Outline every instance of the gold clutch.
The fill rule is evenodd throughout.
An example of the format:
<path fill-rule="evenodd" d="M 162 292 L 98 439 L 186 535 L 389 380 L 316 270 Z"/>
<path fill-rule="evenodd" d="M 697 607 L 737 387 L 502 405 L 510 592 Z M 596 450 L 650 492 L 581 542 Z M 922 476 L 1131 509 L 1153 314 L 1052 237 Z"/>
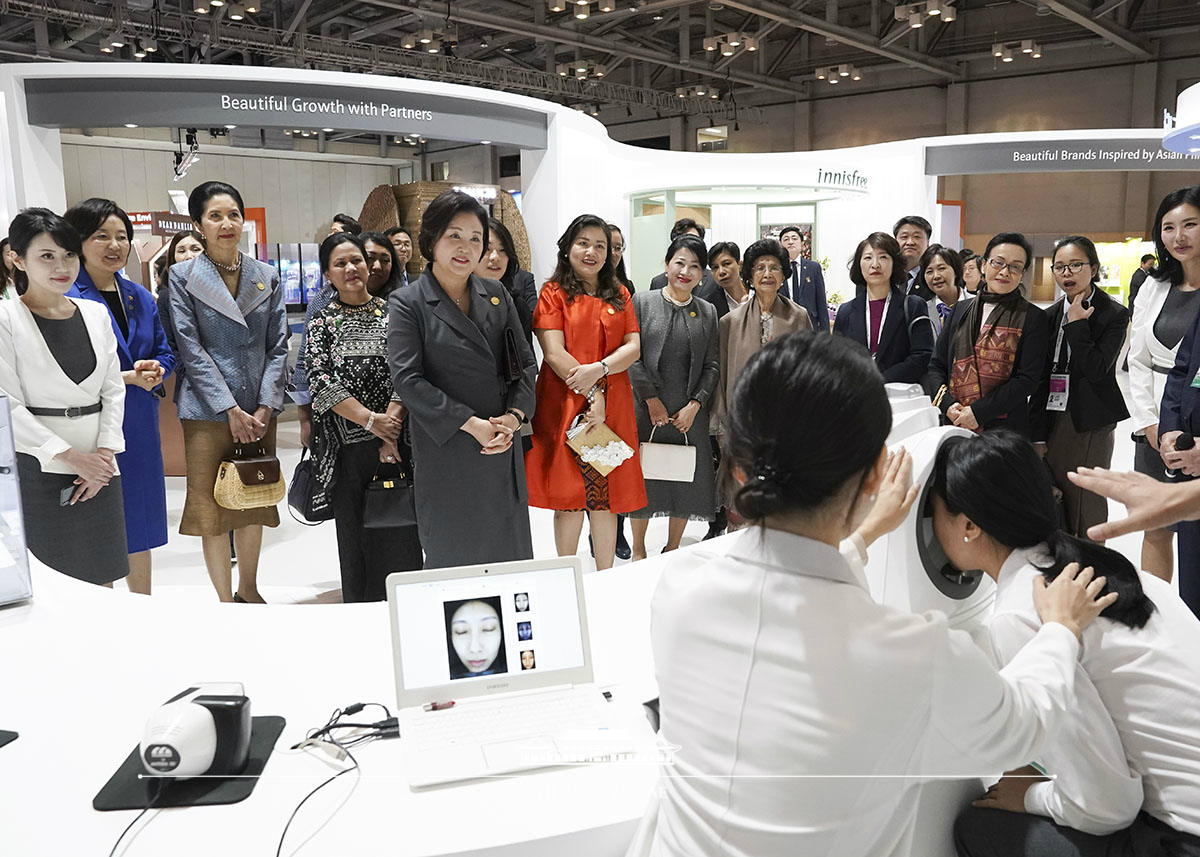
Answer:
<path fill-rule="evenodd" d="M 566 443 L 586 463 L 602 475 L 606 476 L 619 466 L 624 459 L 611 464 L 599 461 L 589 461 L 584 452 L 585 448 L 596 447 L 604 447 L 614 442 L 628 449 L 620 437 L 604 423 L 588 424 L 580 414 L 566 432 Z"/>

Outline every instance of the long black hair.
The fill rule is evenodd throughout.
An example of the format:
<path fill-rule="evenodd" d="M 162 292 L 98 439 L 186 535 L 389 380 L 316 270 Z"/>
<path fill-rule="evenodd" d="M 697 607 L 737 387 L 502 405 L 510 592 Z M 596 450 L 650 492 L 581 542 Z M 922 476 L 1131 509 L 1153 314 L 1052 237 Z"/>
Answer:
<path fill-rule="evenodd" d="M 501 221 L 494 217 L 488 217 L 489 229 L 494 232 L 499 239 L 500 247 L 506 255 L 508 261 L 505 271 L 499 279 L 516 301 L 514 277 L 519 267 L 519 262 L 514 241 L 509 230 Z"/>
<path fill-rule="evenodd" d="M 620 260 L 614 268 L 614 274 L 617 280 L 628 289 L 631 294 L 635 291 L 632 281 L 627 273 L 625 263 L 625 254 L 623 252 Z M 610 238 L 612 233 L 616 233 L 622 235 L 622 241 L 624 241 L 624 234 L 620 227 L 613 223 L 609 222 Z"/>
<path fill-rule="evenodd" d="M 10 225 L 9 232 L 10 249 L 19 257 L 25 257 L 32 241 L 42 234 L 48 234 L 60 248 L 73 253 L 79 258 L 82 266 L 82 248 L 79 233 L 62 217 L 45 208 L 26 208 L 19 212 Z M 12 276 L 18 294 L 23 296 L 28 288 L 28 275 L 14 264 Z"/>
<path fill-rule="evenodd" d="M 1040 568 L 1047 581 L 1052 581 L 1069 562 L 1092 568 L 1107 579 L 1104 592 L 1118 592 L 1118 600 L 1100 615 L 1134 629 L 1144 627 L 1156 607 L 1144 593 L 1136 569 L 1125 556 L 1100 544 L 1075 537 L 1061 529 L 1048 470 L 1027 440 L 1010 431 L 998 430 L 971 437 L 952 437 L 944 441 L 935 459 L 931 489 L 943 501 L 951 514 L 964 514 L 997 543 L 1011 549 L 1026 549 L 1045 543 L 1052 558 L 1051 565 Z"/>
<path fill-rule="evenodd" d="M 1185 203 L 1200 210 L 1200 184 L 1178 189 L 1168 194 L 1160 203 L 1152 226 L 1152 239 L 1156 247 L 1157 265 L 1148 272 L 1152 278 L 1168 281 L 1171 286 L 1183 284 L 1184 278 L 1182 263 L 1171 255 L 1161 235 L 1162 222 L 1167 213 Z"/>
<path fill-rule="evenodd" d="M 594 295 L 617 309 L 623 308 L 624 304 L 620 283 L 616 280 L 611 255 L 611 230 L 605 220 L 593 214 L 582 214 L 575 218 L 556 242 L 558 248 L 556 268 L 550 279 L 558 284 L 567 294 L 569 301 L 586 293 L 583 281 L 576 275 L 569 258 L 571 248 L 580 232 L 587 228 L 598 228 L 604 232 L 607 244 L 606 257 L 597 277 L 597 291 Z"/>
<path fill-rule="evenodd" d="M 868 350 L 846 338 L 799 330 L 772 341 L 750 359 L 736 382 L 728 410 L 722 477 L 731 497 L 730 505 L 747 520 L 760 522 L 768 516 L 816 509 L 835 497 L 852 481 L 858 481 L 857 497 L 882 452 L 893 420 L 882 378 Z M 731 478 L 733 467 L 743 471 L 746 480 L 737 488 Z M 845 426 L 857 427 L 847 433 Z"/>

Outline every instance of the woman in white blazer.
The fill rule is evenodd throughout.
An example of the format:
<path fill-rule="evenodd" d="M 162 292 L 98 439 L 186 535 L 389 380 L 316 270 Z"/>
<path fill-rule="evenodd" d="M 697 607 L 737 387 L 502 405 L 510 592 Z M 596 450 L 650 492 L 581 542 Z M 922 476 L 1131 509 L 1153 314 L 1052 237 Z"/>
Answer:
<path fill-rule="evenodd" d="M 65 297 L 78 276 L 81 251 L 80 235 L 64 220 L 46 209 L 24 209 L 9 227 L 16 268 L 14 277 L 21 299 L 0 303 L 0 391 L 9 397 L 16 446 L 27 547 L 42 563 L 77 579 L 104 585 L 129 574 L 121 483 L 115 456 L 125 450 L 122 430 L 125 390 L 108 310 L 95 302 Z"/>
<path fill-rule="evenodd" d="M 1182 267 L 1171 255 L 1170 247 L 1161 235 L 1164 216 L 1178 205 L 1175 198 L 1182 193 L 1177 191 L 1167 196 L 1160 205 L 1150 233 L 1159 248 L 1159 263 L 1149 273 L 1139 290 L 1133 313 L 1129 354 L 1129 384 L 1131 417 L 1133 421 L 1135 446 L 1134 470 L 1165 482 L 1169 480 L 1159 449 L 1158 430 L 1162 397 L 1167 377 L 1174 365 L 1180 343 L 1200 312 L 1200 287 L 1185 280 Z M 1174 527 L 1145 531 L 1140 567 L 1170 582 L 1174 571 Z"/>
<path fill-rule="evenodd" d="M 906 857 L 923 851 L 912 839 L 922 778 L 1013 768 L 1035 756 L 1070 709 L 1079 630 L 1113 600 L 1092 601 L 1101 583 L 1073 570 L 1034 594 L 1045 625 L 1001 676 L 965 632 L 950 630 L 943 614 L 911 615 L 877 604 L 869 595 L 862 566 L 839 546 L 865 518 L 883 478 L 891 413 L 882 381 L 869 353 L 846 338 L 793 333 L 771 342 L 748 362 L 729 402 L 724 466 L 740 486 L 731 494 L 736 511 L 757 525 L 695 547 L 665 567 L 652 604 L 652 643 L 659 687 L 662 737 L 678 748 L 631 848 L 630 855 Z"/>
<path fill-rule="evenodd" d="M 1026 440 L 1009 432 L 948 439 L 939 449 L 931 481 L 934 532 L 954 568 L 982 570 L 994 580 L 998 591 L 986 638 L 996 667 L 1004 667 L 1038 632 L 1040 624 L 1031 595 L 1033 581 L 1051 578 L 1071 562 L 1095 567 L 1119 598 L 1086 630 L 1075 682 L 1076 705 L 1066 722 L 1036 761 L 1053 779 L 1032 768 L 1001 779 L 955 826 L 959 857 L 1061 857 L 1200 855 L 1200 661 L 1200 623 L 1167 582 L 1136 570 L 1123 554 L 1061 531 L 1049 475 Z"/>

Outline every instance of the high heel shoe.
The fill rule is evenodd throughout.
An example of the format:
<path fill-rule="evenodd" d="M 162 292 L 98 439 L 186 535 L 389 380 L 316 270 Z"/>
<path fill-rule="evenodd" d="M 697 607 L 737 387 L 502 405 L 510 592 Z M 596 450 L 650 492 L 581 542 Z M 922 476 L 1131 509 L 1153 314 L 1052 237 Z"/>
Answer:
<path fill-rule="evenodd" d="M 234 592 L 233 599 L 233 603 L 239 603 L 243 604 L 248 603 L 240 594 Z"/>

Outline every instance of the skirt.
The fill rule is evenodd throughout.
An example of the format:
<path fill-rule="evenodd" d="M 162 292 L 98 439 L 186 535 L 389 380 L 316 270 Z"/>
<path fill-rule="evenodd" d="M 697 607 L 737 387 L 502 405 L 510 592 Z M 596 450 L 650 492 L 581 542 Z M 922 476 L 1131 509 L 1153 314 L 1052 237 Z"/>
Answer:
<path fill-rule="evenodd" d="M 118 475 L 92 499 L 69 506 L 60 506 L 60 493 L 74 482 L 76 475 L 43 472 L 37 458 L 20 452 L 17 459 L 26 541 L 30 552 L 43 564 L 71 577 L 94 584 L 104 584 L 126 577 L 129 570 L 121 479 Z"/>
<path fill-rule="evenodd" d="M 232 530 L 254 525 L 277 527 L 280 521 L 277 506 L 240 511 L 225 509 L 216 503 L 213 492 L 220 463 L 223 459 L 231 457 L 234 451 L 234 442 L 227 422 L 183 420 L 186 473 L 186 499 L 179 530 L 181 535 L 204 536 L 220 536 Z M 273 417 L 269 422 L 262 444 L 268 454 L 274 454 L 276 449 L 276 421 Z"/>

